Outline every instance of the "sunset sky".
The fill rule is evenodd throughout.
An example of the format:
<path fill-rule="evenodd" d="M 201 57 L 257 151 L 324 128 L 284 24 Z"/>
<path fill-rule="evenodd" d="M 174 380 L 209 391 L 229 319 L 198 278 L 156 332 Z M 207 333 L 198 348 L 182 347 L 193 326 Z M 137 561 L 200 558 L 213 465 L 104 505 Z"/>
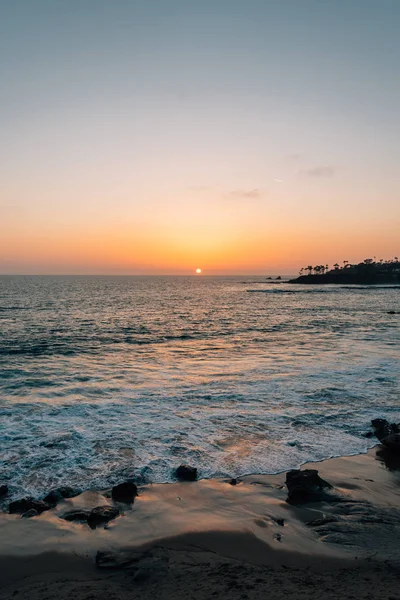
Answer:
<path fill-rule="evenodd" d="M 57 273 L 186 274 L 202 268 L 204 274 L 295 273 L 306 264 L 361 260 L 366 257 L 389 258 L 400 254 L 400 75 L 400 0 L 0 0 L 0 273 Z"/>

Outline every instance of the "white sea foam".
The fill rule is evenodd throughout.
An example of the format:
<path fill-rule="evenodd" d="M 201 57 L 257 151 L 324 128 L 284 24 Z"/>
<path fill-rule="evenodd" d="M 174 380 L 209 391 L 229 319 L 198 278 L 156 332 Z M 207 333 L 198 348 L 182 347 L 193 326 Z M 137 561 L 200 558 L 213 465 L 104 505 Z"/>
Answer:
<path fill-rule="evenodd" d="M 171 481 L 173 468 L 183 461 L 197 465 L 201 477 L 220 475 L 238 476 L 252 472 L 272 473 L 299 466 L 304 462 L 366 451 L 375 441 L 363 437 L 371 418 L 383 416 L 399 421 L 400 357 L 400 320 L 386 313 L 400 308 L 399 289 L 354 290 L 337 287 L 333 294 L 315 287 L 311 293 L 296 293 L 298 287 L 280 283 L 272 294 L 247 294 L 245 289 L 264 285 L 240 278 L 37 278 L 0 278 L 1 334 L 0 356 L 3 377 L 0 386 L 0 426 L 1 444 L 0 481 L 9 481 L 13 496 L 28 493 L 40 496 L 61 483 L 84 488 L 103 487 L 130 476 L 156 482 Z"/>

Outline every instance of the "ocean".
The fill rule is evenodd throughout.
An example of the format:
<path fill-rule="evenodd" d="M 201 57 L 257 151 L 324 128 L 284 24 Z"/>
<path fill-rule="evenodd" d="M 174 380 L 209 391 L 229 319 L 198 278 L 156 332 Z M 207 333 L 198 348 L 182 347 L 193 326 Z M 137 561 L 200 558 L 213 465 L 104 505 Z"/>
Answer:
<path fill-rule="evenodd" d="M 364 452 L 376 442 L 363 436 L 374 416 L 400 421 L 400 315 L 388 315 L 389 310 L 400 310 L 399 287 L 301 286 L 285 283 L 269 283 L 262 277 L 171 277 L 1 276 L 0 287 L 0 483 L 8 482 L 14 498 L 26 493 L 39 497 L 60 484 L 81 488 L 103 488 L 131 476 L 142 482 L 172 482 L 174 468 L 184 461 L 197 467 L 200 477 L 239 476 L 250 473 L 276 473 L 312 461 Z"/>

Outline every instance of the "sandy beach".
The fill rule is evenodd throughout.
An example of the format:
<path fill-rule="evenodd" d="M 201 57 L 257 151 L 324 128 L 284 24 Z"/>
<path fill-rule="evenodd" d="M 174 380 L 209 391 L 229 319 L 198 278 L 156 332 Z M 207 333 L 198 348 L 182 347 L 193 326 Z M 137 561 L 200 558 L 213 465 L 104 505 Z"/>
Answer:
<path fill-rule="evenodd" d="M 66 521 L 61 517 L 73 509 L 84 509 L 113 504 L 108 492 L 89 491 L 61 503 L 37 517 L 27 519 L 3 513 L 0 518 L 1 557 L 0 562 L 1 599 L 65 599 L 73 596 L 77 599 L 180 598 L 312 598 L 397 598 L 400 578 L 400 521 L 399 496 L 400 472 L 381 447 L 377 446 L 367 454 L 333 459 L 302 467 L 317 468 L 320 475 L 334 487 L 324 499 L 299 505 L 288 504 L 285 475 L 248 475 L 232 486 L 229 480 L 218 479 L 142 486 L 132 507 L 120 504 L 121 515 L 103 527 L 92 530 L 85 524 Z"/>

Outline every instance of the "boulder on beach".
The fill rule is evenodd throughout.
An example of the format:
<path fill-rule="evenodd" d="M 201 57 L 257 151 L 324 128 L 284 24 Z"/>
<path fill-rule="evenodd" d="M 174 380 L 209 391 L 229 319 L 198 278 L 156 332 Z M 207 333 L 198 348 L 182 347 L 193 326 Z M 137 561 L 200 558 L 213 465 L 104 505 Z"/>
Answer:
<path fill-rule="evenodd" d="M 0 499 L 5 497 L 8 495 L 9 489 L 7 484 L 2 484 L 4 485 L 0 485 Z"/>
<path fill-rule="evenodd" d="M 127 481 L 117 485 L 112 488 L 111 496 L 114 501 L 120 502 L 128 504 L 132 504 L 136 496 L 138 495 L 137 486 L 134 482 Z"/>
<path fill-rule="evenodd" d="M 60 518 L 70 522 L 86 523 L 93 529 L 114 519 L 121 513 L 117 508 L 110 506 L 100 506 L 91 510 L 79 509 L 73 510 L 66 513 Z"/>
<path fill-rule="evenodd" d="M 109 506 L 101 506 L 93 509 L 90 513 L 87 519 L 88 525 L 93 529 L 100 525 L 103 525 L 116 518 L 120 513 L 120 512 L 117 508 Z"/>
<path fill-rule="evenodd" d="M 182 464 L 177 468 L 175 473 L 177 478 L 181 481 L 195 481 L 197 478 L 197 468 L 188 465 Z"/>
<path fill-rule="evenodd" d="M 379 441 L 389 450 L 393 452 L 400 453 L 400 424 L 392 423 L 391 425 L 386 419 L 374 419 L 371 423 L 375 434 Z"/>
<path fill-rule="evenodd" d="M 321 478 L 318 474 L 318 470 L 312 469 L 308 469 L 304 470 L 291 470 L 286 475 L 286 483 L 288 490 L 288 497 L 287 502 L 295 504 L 299 503 L 314 502 L 323 499 L 325 489 L 331 489 L 333 486 Z"/>
<path fill-rule="evenodd" d="M 50 491 L 43 499 L 43 501 L 51 505 L 55 505 L 62 500 L 66 498 L 71 498 L 79 495 L 80 491 L 74 489 L 70 487 L 65 486 Z"/>
<path fill-rule="evenodd" d="M 21 514 L 28 513 L 31 509 L 35 510 L 37 514 L 41 514 L 41 513 L 50 509 L 52 507 L 48 503 L 43 501 L 34 499 L 30 497 L 26 497 L 12 502 L 9 505 L 9 514 Z"/>

